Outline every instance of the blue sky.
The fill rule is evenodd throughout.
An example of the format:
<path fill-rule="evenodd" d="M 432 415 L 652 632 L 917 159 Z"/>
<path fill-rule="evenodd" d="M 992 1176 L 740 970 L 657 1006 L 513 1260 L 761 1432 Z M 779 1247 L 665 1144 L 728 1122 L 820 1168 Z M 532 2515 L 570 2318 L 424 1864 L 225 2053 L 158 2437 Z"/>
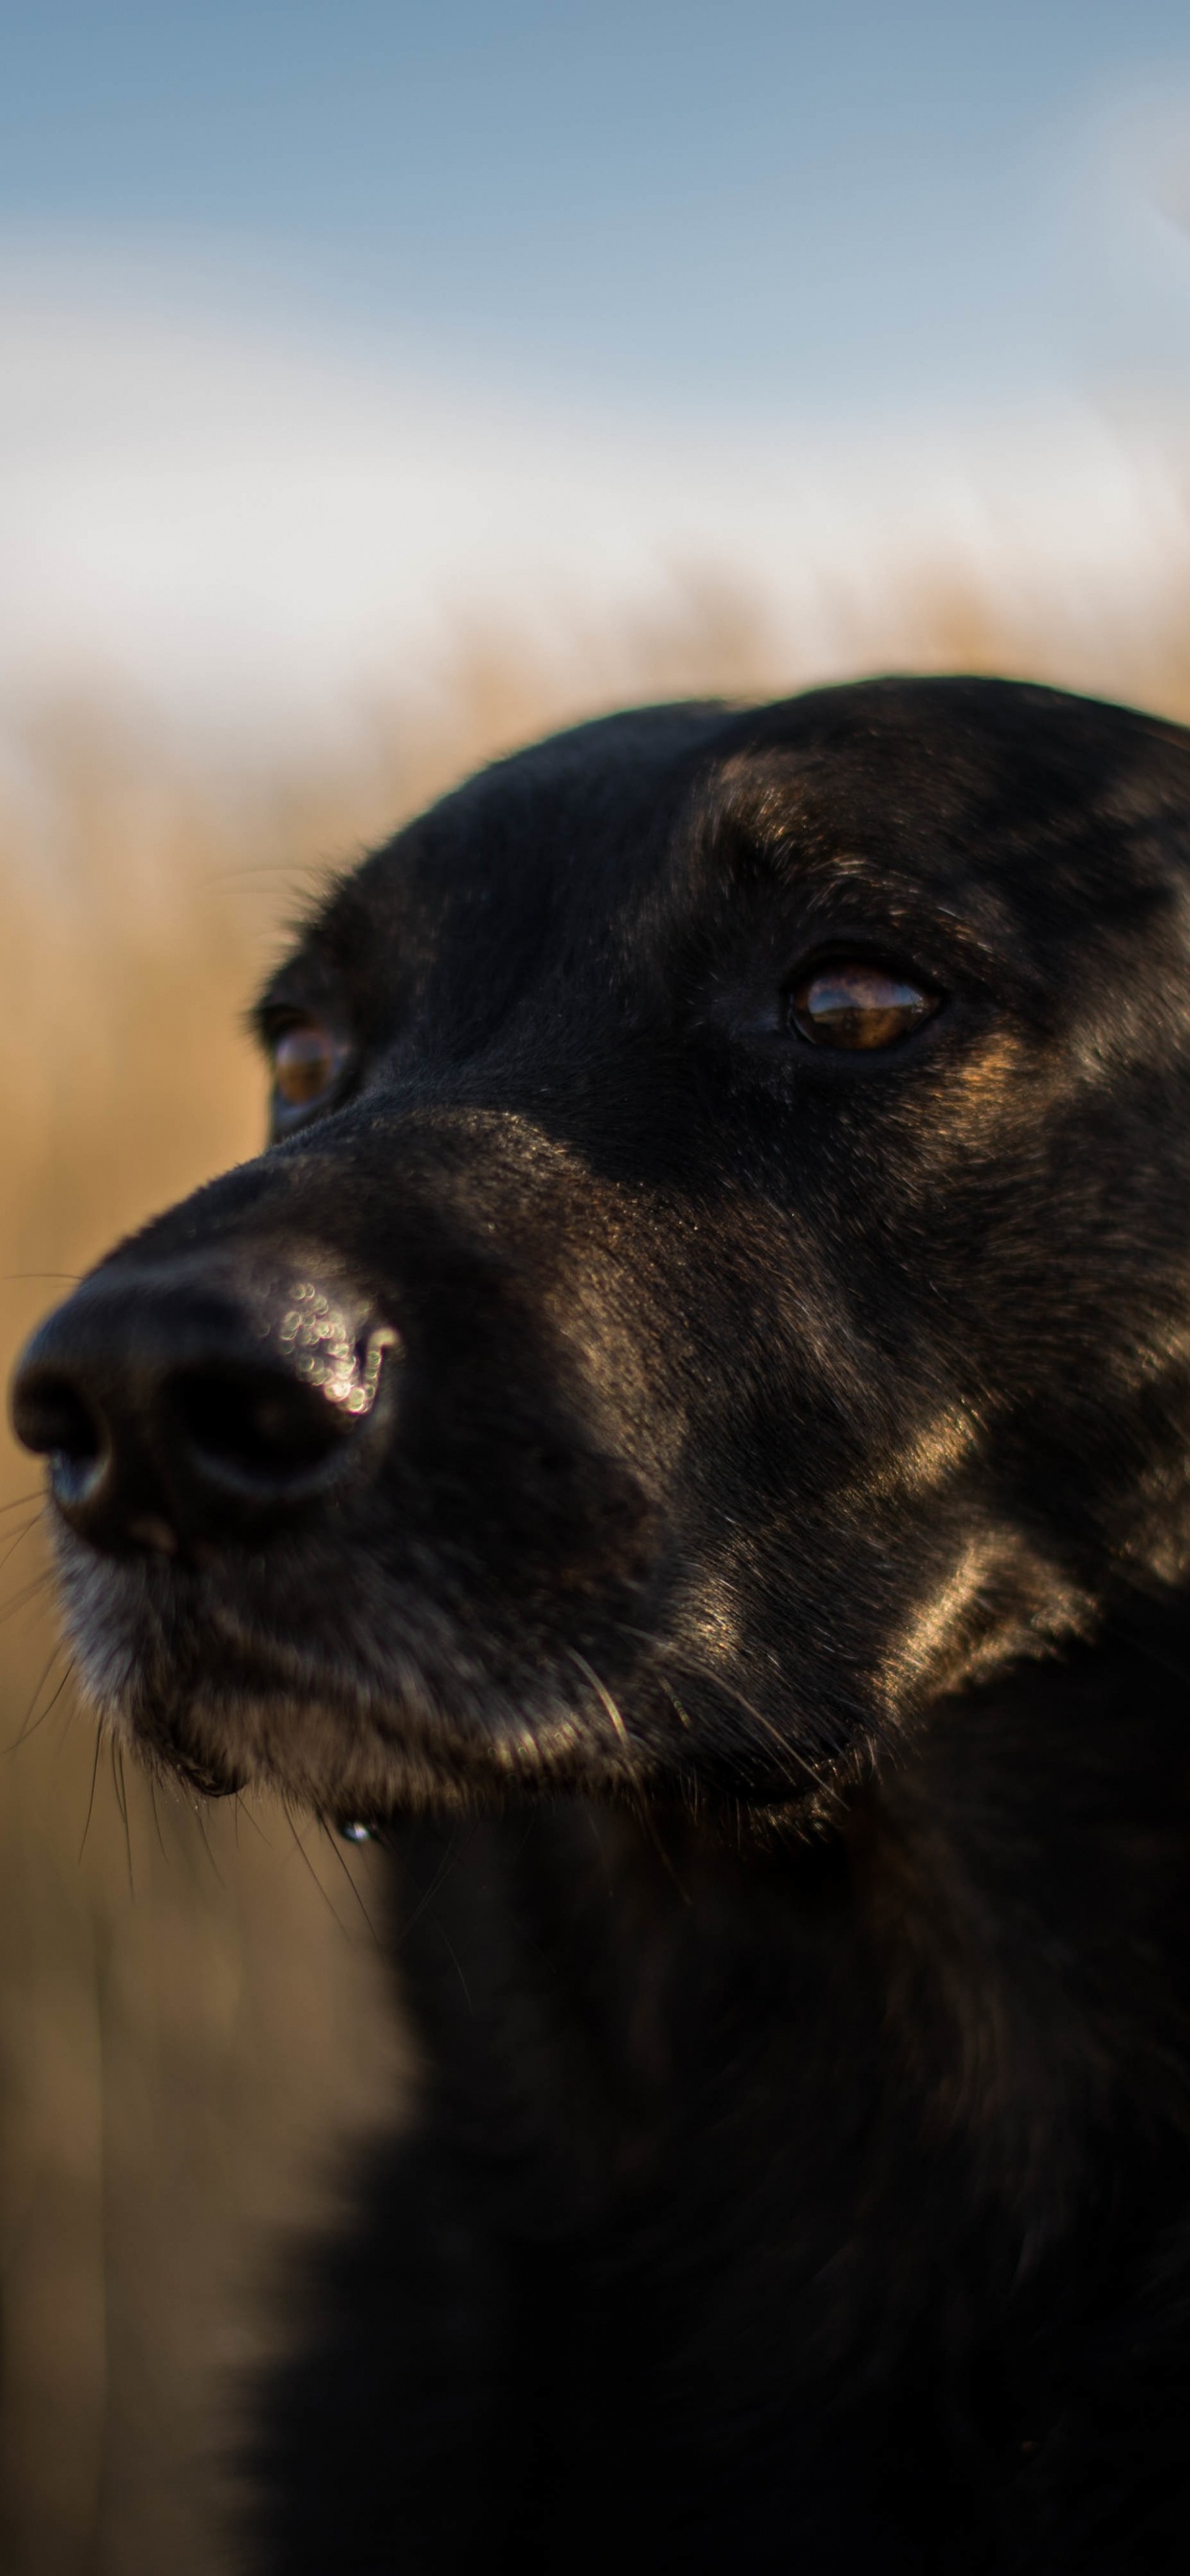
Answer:
<path fill-rule="evenodd" d="M 209 0 L 200 8 L 131 0 L 7 0 L 0 57 L 0 244 L 43 243 L 223 280 L 223 289 L 308 321 L 378 334 L 567 398 L 700 404 L 711 413 L 849 410 L 1190 367 L 1190 249 L 1165 214 L 1190 163 L 1190 19 L 1174 0 L 892 0 L 784 0 L 505 0 L 501 7 L 468 0 Z"/>
<path fill-rule="evenodd" d="M 809 677 L 915 657 L 912 600 L 937 576 L 1023 601 L 1027 624 L 1065 638 L 1051 663 L 1085 685 L 1113 685 L 1112 636 L 1156 629 L 1169 586 L 1190 577 L 1190 21 L 1183 0 L 842 0 L 813 8 L 794 0 L 386 0 L 0 0 L 0 748 L 11 710 L 63 685 L 119 685 L 186 722 L 196 708 L 250 736 L 311 722 L 450 658 L 451 639 L 476 630 L 532 635 L 545 658 L 595 653 L 597 693 L 620 690 L 615 647 L 573 643 L 656 621 L 681 628 L 686 595 L 733 589 L 772 624 L 777 675 Z"/>

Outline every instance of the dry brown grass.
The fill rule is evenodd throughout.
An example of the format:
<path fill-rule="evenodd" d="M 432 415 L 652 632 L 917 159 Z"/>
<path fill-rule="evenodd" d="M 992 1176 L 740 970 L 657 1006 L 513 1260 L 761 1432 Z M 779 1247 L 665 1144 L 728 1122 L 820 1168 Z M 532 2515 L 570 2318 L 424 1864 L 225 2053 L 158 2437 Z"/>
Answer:
<path fill-rule="evenodd" d="M 92 1799 L 94 1733 L 62 1679 L 27 1496 L 29 1465 L 8 1457 L 0 1716 L 0 2495 L 0 2564 L 19 2576 L 194 2576 L 227 2563 L 210 2524 L 210 2454 L 230 2366 L 260 2348 L 267 2328 L 259 2291 L 271 2229 L 318 2205 L 336 2142 L 398 2101 L 402 2077 L 366 1920 L 369 1855 L 345 1857 L 275 1811 L 202 1816 L 178 1797 L 154 1811 L 139 1779 L 119 1786 L 102 1758 Z M 693 588 L 677 615 L 652 630 L 572 637 L 556 655 L 474 644 L 432 690 L 362 721 L 342 760 L 257 778 L 203 775 L 112 708 L 60 705 L 14 730 L 0 806 L 1 1059 L 7 1113 L 0 1162 L 5 1221 L 4 1344 L 10 1350 L 39 1309 L 120 1230 L 256 1143 L 261 1083 L 239 1031 L 239 1011 L 281 920 L 325 859 L 342 857 L 482 757 L 582 710 L 626 698 L 716 690 L 745 694 L 814 674 L 783 671 L 748 604 Z M 918 585 L 908 653 L 903 600 L 886 629 L 870 621 L 869 657 L 941 667 L 1026 670 L 1190 713 L 1190 613 L 1136 620 L 1120 643 L 1030 605 L 995 610 L 969 585 L 942 577 Z M 866 658 L 860 614 L 848 660 Z"/>

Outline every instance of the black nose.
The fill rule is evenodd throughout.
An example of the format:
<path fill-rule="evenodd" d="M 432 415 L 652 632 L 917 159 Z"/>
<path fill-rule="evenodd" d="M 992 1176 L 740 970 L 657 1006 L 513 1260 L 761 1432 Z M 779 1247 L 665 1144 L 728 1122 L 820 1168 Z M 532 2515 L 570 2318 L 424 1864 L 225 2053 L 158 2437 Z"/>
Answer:
<path fill-rule="evenodd" d="M 300 1268 L 248 1263 L 223 1254 L 136 1269 L 114 1265 L 86 1282 L 36 1331 L 16 1366 L 11 1400 L 13 1426 L 24 1446 L 49 1458 L 51 1491 L 66 1521 L 95 1546 L 116 1552 L 255 1538 L 322 1503 L 375 1457 L 378 1427 L 389 1409 L 397 1334 L 354 1292 Z"/>

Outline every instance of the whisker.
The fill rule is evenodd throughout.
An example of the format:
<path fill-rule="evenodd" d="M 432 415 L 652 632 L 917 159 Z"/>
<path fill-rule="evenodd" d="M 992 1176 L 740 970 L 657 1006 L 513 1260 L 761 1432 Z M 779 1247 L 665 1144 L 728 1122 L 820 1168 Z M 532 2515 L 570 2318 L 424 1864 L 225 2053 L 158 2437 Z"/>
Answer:
<path fill-rule="evenodd" d="M 623 1715 L 612 1695 L 593 1667 L 576 1649 L 570 1648 L 568 1653 L 594 1689 L 614 1727 L 623 1750 L 634 1795 L 634 1808 L 644 1832 L 684 1903 L 691 1902 L 660 1836 L 654 1816 L 646 1796 Z"/>
<path fill-rule="evenodd" d="M 237 1839 L 239 1826 L 241 1819 L 254 1830 L 267 1849 L 272 1848 L 267 1834 L 259 1818 L 242 1790 L 237 1792 L 234 1800 L 235 1824 Z"/>
<path fill-rule="evenodd" d="M 150 1802 L 156 1837 L 163 1858 L 168 1858 L 162 1832 L 157 1800 L 158 1779 L 154 1772 L 150 1772 L 149 1777 Z"/>
<path fill-rule="evenodd" d="M 280 860 L 272 862 L 254 862 L 200 874 L 199 882 L 206 887 L 250 881 L 260 877 L 288 877 L 291 881 L 308 879 L 311 891 L 316 893 L 325 881 L 328 870 L 318 862 Z"/>
<path fill-rule="evenodd" d="M 95 1801 L 98 1772 L 103 1744 L 102 1734 L 97 1727 L 95 1733 L 94 1750 L 90 1786 L 86 1816 L 78 1854 L 78 1865 L 82 1862 L 90 1830 Z"/>
<path fill-rule="evenodd" d="M 123 1759 L 123 1748 L 113 1740 L 112 1747 L 112 1774 L 117 1802 L 123 1826 L 130 1896 L 135 1903 L 136 1897 L 127 1791 Z"/>
<path fill-rule="evenodd" d="M 621 1712 L 606 1686 L 584 1656 L 575 1648 L 567 1648 L 568 1654 L 595 1692 L 611 1723 L 624 1753 L 625 1760 L 634 1779 L 636 1775 L 636 1768 L 628 1731 Z"/>
<path fill-rule="evenodd" d="M 673 1706 L 683 1726 L 690 1730 L 692 1723 L 689 1714 L 677 1699 L 663 1667 L 670 1664 L 697 1686 L 721 1694 L 735 1705 L 780 1747 L 784 1762 L 797 1764 L 825 1796 L 833 1795 L 830 1785 L 817 1770 L 810 1757 L 789 1742 L 766 1716 L 751 1703 L 737 1685 L 689 1656 L 684 1656 L 670 1641 L 662 1640 L 654 1669 L 655 1677 Z M 657 1652 L 659 1640 L 646 1630 L 625 1626 L 623 1633 Z"/>
<path fill-rule="evenodd" d="M 733 1703 L 777 1745 L 781 1753 L 783 1767 L 789 1770 L 791 1766 L 810 1780 L 823 1798 L 833 1805 L 839 1804 L 839 1791 L 808 1754 L 782 1734 L 769 1718 L 749 1700 L 736 1684 L 715 1673 L 699 1667 L 694 1661 L 671 1655 L 670 1659 L 695 1683 L 722 1694 Z"/>
<path fill-rule="evenodd" d="M 4 1625 L 41 1594 L 49 1591 L 52 1581 L 50 1570 L 45 1569 L 11 1598 L 0 1611 L 0 1625 Z"/>
<path fill-rule="evenodd" d="M 57 1639 L 43 1667 L 33 1691 L 22 1724 L 15 1738 L 2 1749 L 6 1754 L 17 1750 L 26 1737 L 40 1693 L 59 1654 L 63 1649 L 63 1641 Z"/>
<path fill-rule="evenodd" d="M 316 1871 L 299 1833 L 297 1824 L 287 1798 L 281 1800 L 284 1815 L 289 1826 L 294 1848 L 320 1894 L 339 1930 L 345 1938 L 349 1938 L 349 1928 L 344 1922 L 332 1900 L 330 1893 Z"/>
<path fill-rule="evenodd" d="M 65 1670 L 47 1705 L 38 1716 L 34 1717 L 37 1701 L 57 1659 L 65 1650 L 64 1641 L 60 1639 L 56 1643 L 43 1669 L 30 1700 L 24 1721 L 16 1737 L 2 1750 L 7 1754 L 13 1753 L 47 1721 L 75 1670 L 75 1658 L 70 1656 Z"/>
<path fill-rule="evenodd" d="M 460 1825 L 456 1821 L 451 1827 L 446 1848 L 428 1887 L 423 1892 L 412 1912 L 401 1925 L 399 1938 L 403 1941 L 412 1931 L 440 1888 L 449 1869 L 460 1855 L 459 1846 Z M 473 1836 L 474 1825 L 469 1830 Z"/>
<path fill-rule="evenodd" d="M 378 1949 L 382 1949 L 381 1935 L 368 1910 L 362 1894 L 348 1866 L 337 1836 L 331 1828 L 322 1821 L 320 1830 L 346 1880 L 372 1939 Z"/>
<path fill-rule="evenodd" d="M 221 1889 L 225 1889 L 225 1882 L 209 1838 L 206 1810 L 201 1799 L 195 1798 L 193 1809 L 200 1837 L 203 1843 L 207 1860 Z"/>
<path fill-rule="evenodd" d="M 71 1654 L 66 1668 L 47 1705 L 36 1722 L 37 1726 L 43 1724 L 52 1713 L 63 1693 L 74 1679 L 77 1668 L 76 1658 Z"/>
<path fill-rule="evenodd" d="M 14 1536 L 10 1536 L 9 1543 L 0 1559 L 0 1572 L 2 1572 L 16 1552 L 44 1517 L 44 1508 L 33 1513 L 18 1533 Z"/>

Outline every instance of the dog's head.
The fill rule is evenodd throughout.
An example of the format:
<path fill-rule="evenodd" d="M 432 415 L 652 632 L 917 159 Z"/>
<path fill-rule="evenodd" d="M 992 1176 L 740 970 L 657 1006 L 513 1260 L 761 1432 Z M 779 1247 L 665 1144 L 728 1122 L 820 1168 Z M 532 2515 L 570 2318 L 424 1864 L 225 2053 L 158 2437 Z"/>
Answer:
<path fill-rule="evenodd" d="M 758 712 L 663 708 L 585 727 L 482 774 L 335 886 L 257 1010 L 275 1079 L 273 1144 L 114 1251 L 32 1340 L 16 1378 L 16 1428 L 50 1460 L 67 1616 L 92 1691 L 117 1726 L 212 1789 L 264 1776 L 340 1818 L 535 1787 L 813 1808 L 944 1692 L 1094 1624 L 1120 1586 L 1184 1580 L 1190 1555 L 1190 737 L 1134 714 L 1029 687 L 946 680 L 841 688 Z"/>

